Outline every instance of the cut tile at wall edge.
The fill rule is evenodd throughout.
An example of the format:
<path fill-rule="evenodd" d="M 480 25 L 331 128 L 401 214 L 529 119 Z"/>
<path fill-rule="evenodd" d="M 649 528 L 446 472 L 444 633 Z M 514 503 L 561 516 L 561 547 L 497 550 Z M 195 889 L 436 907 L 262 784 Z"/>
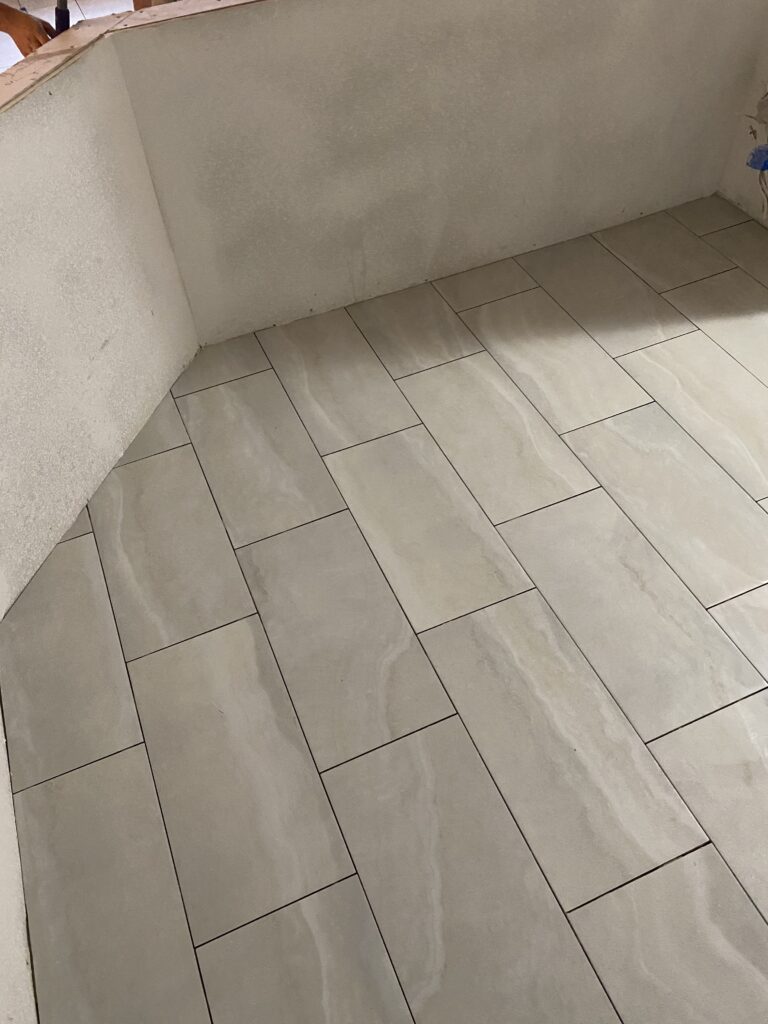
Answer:
<path fill-rule="evenodd" d="M 27 937 L 26 914 L 7 756 L 2 720 L 0 718 L 0 1008 L 4 1019 L 15 1024 L 36 1024 L 37 1018 L 30 965 L 30 957 Z"/>

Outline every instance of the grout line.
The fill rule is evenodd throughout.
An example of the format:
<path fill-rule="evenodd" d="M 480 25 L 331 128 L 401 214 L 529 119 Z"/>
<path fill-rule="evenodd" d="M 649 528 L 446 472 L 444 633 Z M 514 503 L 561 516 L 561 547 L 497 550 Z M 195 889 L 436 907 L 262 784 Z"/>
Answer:
<path fill-rule="evenodd" d="M 581 903 L 566 912 L 568 914 L 574 913 L 589 905 L 638 881 L 654 873 L 663 869 L 669 865 L 690 855 L 708 846 L 713 845 L 709 837 L 706 840 L 691 848 L 659 864 L 624 882 L 609 889 L 604 892 Z"/>
<path fill-rule="evenodd" d="M 504 301 L 537 289 L 541 287 L 529 273 L 531 284 L 523 288 L 495 298 L 460 309 L 453 309 L 443 295 L 443 297 L 453 311 L 463 319 L 463 314 L 470 312 L 495 303 Z M 528 274 L 517 261 L 517 257 L 507 257 L 504 259 L 513 259 L 520 270 L 524 273 Z M 476 269 L 482 269 L 493 264 L 486 264 L 476 268 L 470 268 L 470 271 Z M 494 262 L 504 262 L 502 260 Z M 436 286 L 433 280 L 432 284 Z"/>
<path fill-rule="evenodd" d="M 181 395 L 175 396 L 172 392 L 172 387 L 169 393 L 175 402 L 199 393 L 239 381 L 248 377 L 257 375 L 274 369 L 271 364 L 259 370 L 240 375 L 224 381 L 220 381 L 214 384 L 196 388 L 190 391 L 186 391 Z M 216 346 L 203 346 L 197 351 L 201 351 L 204 348 L 212 348 Z M 249 0 L 243 0 L 243 4 L 251 1 Z"/>
<path fill-rule="evenodd" d="M 556 425 L 548 417 L 546 411 L 540 408 L 533 398 L 529 397 L 507 367 L 500 361 L 492 350 L 484 345 L 483 341 L 470 325 L 462 318 L 462 322 L 490 357 L 512 382 L 525 399 L 539 414 L 557 436 L 562 437 L 563 432 L 559 432 Z M 616 358 L 609 353 L 598 340 L 583 327 L 571 314 L 544 286 L 537 283 L 536 288 L 549 298 L 578 329 L 596 346 L 598 351 L 602 353 L 617 366 Z M 628 380 L 633 382 L 639 390 L 646 395 L 648 401 L 632 408 L 640 408 L 644 404 L 648 404 L 654 400 L 647 390 L 631 377 L 623 367 L 619 366 L 620 371 L 627 376 Z M 611 415 L 617 415 L 626 410 L 622 410 Z M 536 289 L 527 289 L 531 291 Z"/>
<path fill-rule="evenodd" d="M 12 791 L 14 797 L 27 792 L 30 790 L 62 778 L 72 773 L 88 767 L 144 744 L 143 739 L 138 741 L 87 762 L 78 765 L 32 784 Z"/>
<path fill-rule="evenodd" d="M 469 359 L 475 356 L 484 354 L 485 350 L 482 348 L 476 351 L 458 356 L 412 372 L 400 375 L 396 378 L 392 377 L 392 380 L 397 384 L 399 381 L 407 379 L 420 374 L 426 373 L 437 368 L 457 362 Z M 457 317 L 460 314 L 454 313 Z"/>
<path fill-rule="evenodd" d="M 664 298 L 666 293 L 692 284 L 696 284 L 727 273 L 736 268 L 735 264 L 723 270 L 709 274 L 703 276 L 666 289 L 659 290 L 621 256 L 611 249 L 607 244 L 597 237 L 598 232 L 610 230 L 612 229 L 600 229 L 589 236 L 593 239 L 612 255 L 637 277 L 655 294 Z M 702 242 L 702 237 L 696 235 L 675 218 L 670 218 L 676 223 L 692 238 Z M 729 259 L 705 241 L 705 246 L 722 258 Z M 643 216 L 654 216 L 660 213 L 669 213 L 665 210 Z M 621 227 L 632 221 L 617 225 L 612 227 Z M 634 220 L 644 219 L 641 217 Z"/>
<path fill-rule="evenodd" d="M 664 732 L 646 741 L 646 745 L 654 743 L 684 729 L 708 718 L 736 705 L 768 691 L 768 683 L 766 685 L 748 693 L 714 709 Z"/>
<path fill-rule="evenodd" d="M 358 876 L 362 890 L 399 987 L 412 1022 L 416 1024 L 414 1017 L 401 980 L 386 942 L 363 881 L 359 874 L 347 840 L 327 791 L 324 780 L 319 768 L 294 702 L 293 697 L 287 683 L 264 622 L 260 620 L 269 649 L 291 705 L 296 722 L 303 738 L 307 753 L 315 769 L 316 773 L 324 792 L 328 806 L 334 819 L 354 872 Z M 308 431 L 279 377 L 275 370 L 275 375 L 306 432 L 319 457 L 322 459 L 315 443 Z M 233 553 L 245 585 L 258 612 L 256 602 L 234 547 L 232 547 Z M 221 519 L 221 514 L 214 498 L 214 504 Z M 329 474 L 335 485 L 335 481 L 329 471 L 325 469 Z M 192 446 L 194 451 L 194 442 Z"/>
<path fill-rule="evenodd" d="M 353 878 L 359 877 L 355 871 L 316 889 L 302 895 L 258 916 L 199 943 L 194 947 L 197 951 L 223 938 L 250 926 L 255 923 L 280 912 L 292 906 Z"/>
<path fill-rule="evenodd" d="M 101 552 L 94 527 L 93 535 L 110 604 L 127 676 L 138 724 L 146 754 L 149 771 L 157 802 L 158 809 L 177 886 L 177 890 L 186 923 L 189 940 L 209 1019 L 212 1022 L 212 1014 L 199 963 L 194 952 L 194 941 L 188 914 L 166 821 L 149 751 L 130 673 L 125 655 L 122 638 L 118 626 L 111 594 L 108 583 Z"/>
<path fill-rule="evenodd" d="M 233 550 L 237 553 L 262 542 L 282 536 L 286 534 L 343 513 L 349 510 L 345 507 L 335 511 L 286 529 L 257 539 L 238 546 L 233 545 Z"/>
<path fill-rule="evenodd" d="M 563 620 L 556 612 L 554 608 L 540 589 L 538 592 L 550 611 L 563 628 L 592 670 L 595 675 L 601 682 L 606 692 L 616 705 L 619 711 L 637 736 L 675 792 L 694 820 L 701 830 L 704 835 L 708 836 L 713 847 L 724 863 L 763 921 L 768 925 L 768 919 L 759 908 L 729 863 L 704 827 L 700 819 L 695 813 L 661 763 L 656 757 L 654 752 L 649 745 L 645 742 L 631 719 L 626 713 L 616 697 L 594 665 Z M 608 498 L 615 503 L 622 514 L 626 515 L 611 496 L 608 493 Z M 721 631 L 727 640 L 732 643 L 725 631 L 721 629 Z M 709 616 L 711 622 L 719 625 L 713 617 Z M 754 691 L 756 693 L 762 692 L 764 687 Z M 680 582 L 685 586 L 684 580 Z M 693 594 L 694 600 L 698 600 Z M 629 516 L 626 517 L 632 522 Z M 521 561 L 524 569 L 526 568 Z M 653 544 L 649 545 L 653 548 Z M 735 648 L 740 651 L 738 647 Z"/>
<path fill-rule="evenodd" d="M 374 747 L 370 748 L 323 769 L 318 769 L 321 775 L 366 756 L 371 753 L 381 750 L 401 740 L 419 733 L 441 723 L 457 717 L 455 711 L 450 714 L 430 722 L 394 737 L 389 740 Z"/>
<path fill-rule="evenodd" d="M 140 457 L 131 459 L 126 462 L 122 461 L 126 453 L 124 453 L 120 461 L 111 469 L 116 469 L 131 465 L 159 455 L 178 450 L 191 444 L 189 440 L 169 447 L 156 452 L 152 452 Z M 186 426 L 182 419 L 182 423 L 186 434 Z"/>
<path fill-rule="evenodd" d="M 711 612 L 713 608 L 718 608 L 739 598 L 768 586 L 768 581 L 766 581 L 739 593 L 708 606 L 707 605 L 707 610 Z M 755 499 L 756 504 L 761 508 L 760 501 L 765 499 Z"/>
<path fill-rule="evenodd" d="M 732 224 L 729 224 L 723 227 L 719 227 L 696 235 L 698 237 L 703 239 L 710 235 L 736 227 L 741 226 L 754 220 L 753 218 L 745 214 L 745 219 Z"/>
<path fill-rule="evenodd" d="M 504 796 L 477 745 L 463 718 L 451 696 L 448 688 L 437 669 L 419 634 L 418 634 L 393 588 L 393 594 L 410 624 L 425 655 L 442 686 L 449 701 L 456 711 L 457 716 L 470 741 L 484 766 L 504 805 L 507 809 L 544 881 L 557 905 L 560 909 L 564 919 L 568 924 L 575 939 L 582 951 L 606 997 L 613 1009 L 619 1021 L 623 1024 L 622 1019 L 607 989 L 595 967 L 581 940 L 571 922 L 533 850 Z M 361 534 L 373 557 L 388 583 L 388 578 L 385 573 L 363 532 L 357 524 Z M 453 467 L 456 474 L 472 498 L 477 503 L 476 499 L 461 477 Z M 506 545 L 508 549 L 520 566 L 526 576 L 530 581 L 530 578 L 512 550 Z M 358 523 L 351 508 L 350 513 L 356 523 Z M 488 519 L 491 529 L 495 531 L 495 527 Z M 500 534 L 496 530 L 496 534 L 505 543 Z M 432 436 L 425 424 L 427 432 L 431 438 Z M 482 513 L 487 516 L 478 503 Z M 451 466 L 450 461 L 444 456 Z M 519 596 L 516 594 L 509 597 Z M 514 381 L 513 386 L 517 387 Z M 437 446 L 439 451 L 443 451 Z"/>
<path fill-rule="evenodd" d="M 568 435 L 580 430 L 614 419 L 636 410 L 644 408 L 652 404 L 659 404 L 649 395 L 649 400 L 638 405 L 631 407 L 601 418 L 570 429 L 562 432 L 559 436 L 563 439 Z"/>
<path fill-rule="evenodd" d="M 695 333 L 704 333 L 701 328 L 692 323 L 694 329 L 672 337 L 663 339 L 616 355 L 612 357 L 626 372 L 629 372 L 622 362 L 625 357 L 635 354 L 644 352 L 652 348 L 667 344 L 669 342 L 686 338 Z"/>
<path fill-rule="evenodd" d="M 583 496 L 594 491 L 603 489 L 601 485 L 596 482 L 595 486 L 591 487 L 579 492 L 537 508 L 494 524 L 496 529 L 525 517 L 538 513 Z"/>
<path fill-rule="evenodd" d="M 328 457 L 372 442 L 378 440 L 398 434 L 417 426 L 421 425 L 421 420 L 415 422 L 385 433 L 376 435 L 358 442 L 321 454 L 321 458 L 324 459 Z"/>
<path fill-rule="evenodd" d="M 257 613 L 255 608 L 253 611 L 229 621 L 218 624 L 191 636 L 183 638 L 161 647 L 154 650 L 125 661 L 126 666 L 130 666 L 138 662 L 155 655 L 213 632 L 227 627 L 241 621 L 254 617 Z"/>
<path fill-rule="evenodd" d="M 304 741 L 306 751 L 313 765 L 326 797 L 327 804 L 335 821 L 354 873 L 359 877 L 360 884 L 374 922 L 376 926 L 388 957 L 413 1023 L 416 1024 L 409 1002 L 377 918 L 343 830 L 327 790 L 323 776 L 318 767 L 316 759 L 310 745 L 291 693 L 266 628 L 262 622 L 265 637 L 292 708 L 295 719 Z M 243 577 L 248 587 L 244 573 Z"/>
<path fill-rule="evenodd" d="M 533 585 L 522 590 L 494 601 L 487 604 L 442 621 L 432 626 L 424 628 L 416 633 L 417 637 L 421 637 L 430 632 L 440 629 L 449 624 L 489 609 L 535 591 L 536 587 Z"/>

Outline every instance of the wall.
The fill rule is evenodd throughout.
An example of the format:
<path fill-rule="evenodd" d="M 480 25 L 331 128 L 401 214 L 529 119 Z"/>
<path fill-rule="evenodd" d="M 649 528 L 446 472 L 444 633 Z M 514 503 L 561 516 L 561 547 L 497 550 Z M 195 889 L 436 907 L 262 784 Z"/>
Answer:
<path fill-rule="evenodd" d="M 104 40 L 0 115 L 0 265 L 2 269 L 2 316 L 0 326 L 0 617 L 117 459 L 196 348 L 196 332 L 156 200 L 117 59 L 110 41 Z"/>
<path fill-rule="evenodd" d="M 768 225 L 768 170 L 763 177 L 763 190 L 760 182 L 759 171 L 746 165 L 749 156 L 756 146 L 768 146 L 768 61 L 768 30 L 763 35 L 763 44 L 759 49 L 748 88 L 733 112 L 732 123 L 732 144 L 720 185 L 719 191 L 752 216 Z M 750 135 L 750 126 L 754 131 L 754 136 Z"/>
<path fill-rule="evenodd" d="M 632 0 L 346 0 L 267 0 L 259 3 L 114 33 L 150 167 L 202 340 L 209 342 L 390 290 L 617 222 L 715 190 L 730 142 L 733 114 L 745 93 L 758 25 L 766 20 L 761 0 Z"/>

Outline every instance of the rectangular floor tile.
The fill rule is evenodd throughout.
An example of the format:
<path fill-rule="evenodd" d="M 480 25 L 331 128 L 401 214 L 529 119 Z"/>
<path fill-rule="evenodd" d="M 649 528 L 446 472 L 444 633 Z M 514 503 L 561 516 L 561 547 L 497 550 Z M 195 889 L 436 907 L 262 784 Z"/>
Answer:
<path fill-rule="evenodd" d="M 406 378 L 400 383 L 405 395 L 492 522 L 499 523 L 597 486 L 594 480 L 528 400 L 488 353 L 480 353 Z"/>
<path fill-rule="evenodd" d="M 768 914 L 768 861 L 765 856 L 768 837 L 768 694 L 759 693 L 660 739 L 652 745 L 653 753 L 764 915 Z"/>
<path fill-rule="evenodd" d="M 674 419 L 755 499 L 768 497 L 768 389 L 719 346 L 699 331 L 622 357 L 619 361 Z"/>
<path fill-rule="evenodd" d="M 239 558 L 319 768 L 323 770 L 454 712 L 412 629 L 350 515 L 343 512 L 240 550 Z"/>
<path fill-rule="evenodd" d="M 764 680 L 738 651 L 671 570 L 605 493 L 598 490 L 502 526 L 500 531 L 642 737 L 648 740 L 761 688 Z"/>
<path fill-rule="evenodd" d="M 349 307 L 349 312 L 392 376 L 401 377 L 480 350 L 480 345 L 457 315 L 431 284 L 423 284 L 401 291 L 362 302 Z"/>
<path fill-rule="evenodd" d="M 87 535 L 56 546 L 0 624 L 0 680 L 13 786 L 17 791 L 141 741 L 138 722 L 94 538 Z"/>
<path fill-rule="evenodd" d="M 714 849 L 710 845 L 652 873 L 574 913 L 570 916 L 598 973 L 606 985 L 625 1024 L 755 1024 L 765 1019 L 768 1003 L 768 929 Z"/>
<path fill-rule="evenodd" d="M 141 745 L 24 792 L 15 801 L 37 994 L 41 1024 L 167 1024 L 171 1021 L 206 1024 L 209 1018 L 145 751 Z"/>
<path fill-rule="evenodd" d="M 768 290 L 741 270 L 737 269 L 710 279 L 667 293 L 666 298 L 686 315 L 705 333 L 760 379 L 763 383 L 768 385 L 768 347 L 765 340 L 768 335 Z"/>
<path fill-rule="evenodd" d="M 341 509 L 344 505 L 311 440 L 274 373 L 268 371 L 186 396 L 179 400 L 179 407 L 233 544 L 238 547 L 305 523 Z"/>
<path fill-rule="evenodd" d="M 768 532 L 759 509 L 743 490 L 659 407 L 653 404 L 567 434 L 568 443 L 648 539 L 705 605 L 712 605 L 768 581 Z"/>
<path fill-rule="evenodd" d="M 685 228 L 679 221 L 665 213 L 658 213 L 594 233 L 596 238 L 657 291 L 665 291 L 731 269 L 733 264 L 710 246 Z"/>
<path fill-rule="evenodd" d="M 473 331 L 551 425 L 561 433 L 637 406 L 650 400 L 644 392 L 588 334 L 541 288 L 501 301 L 491 303 L 466 313 L 464 318 Z"/>
<path fill-rule="evenodd" d="M 535 283 L 514 258 L 509 258 L 443 278 L 434 282 L 435 287 L 454 310 L 460 311 L 512 295 L 535 287 Z"/>
<path fill-rule="evenodd" d="M 215 1024 L 243 1024 L 248 1021 L 294 1024 L 412 1024 L 411 1017 L 357 877 L 348 879 L 199 949 L 199 959 Z"/>
<path fill-rule="evenodd" d="M 92 529 L 87 507 L 86 505 L 80 512 L 70 528 L 62 537 L 60 542 L 67 541 L 76 538 L 92 531 Z"/>
<path fill-rule="evenodd" d="M 251 613 L 253 604 L 192 448 L 184 447 L 112 470 L 89 505 L 126 659 L 133 659 Z"/>
<path fill-rule="evenodd" d="M 171 389 L 173 396 L 177 398 L 192 392 L 240 378 L 269 368 L 269 363 L 254 333 L 250 333 L 231 340 L 201 347 L 190 365 L 180 376 Z"/>
<path fill-rule="evenodd" d="M 326 461 L 373 551 L 417 632 L 529 588 L 530 582 L 424 427 L 417 427 L 329 456 Z"/>
<path fill-rule="evenodd" d="M 616 356 L 693 330 L 690 323 L 593 238 L 582 237 L 529 253 L 517 259 L 531 275 L 611 355 Z"/>
<path fill-rule="evenodd" d="M 722 229 L 750 220 L 748 215 L 717 194 L 691 201 L 669 210 L 669 214 L 697 235 L 702 235 Z"/>
<path fill-rule="evenodd" d="M 754 220 L 716 232 L 708 237 L 707 241 L 725 256 L 762 284 L 768 287 L 768 230 Z"/>
<path fill-rule="evenodd" d="M 419 421 L 381 363 L 346 311 L 339 309 L 260 332 L 258 337 L 319 451 L 324 454 L 413 425 Z"/>
<path fill-rule="evenodd" d="M 150 418 L 123 455 L 117 464 L 119 466 L 163 452 L 188 443 L 189 439 L 173 398 L 170 394 L 167 394 L 157 407 Z"/>
<path fill-rule="evenodd" d="M 711 608 L 711 613 L 734 642 L 764 676 L 768 680 L 768 587 L 762 587 Z"/>
<path fill-rule="evenodd" d="M 329 792 L 417 1024 L 510 1024 L 597 1024 L 617 1019 L 492 781 L 458 720 L 450 719 L 327 773 Z"/>
<path fill-rule="evenodd" d="M 539 594 L 532 591 L 424 633 L 425 646 L 481 753 L 554 890 L 566 909 L 575 907 L 705 842 L 706 838 L 610 695 Z"/>
<path fill-rule="evenodd" d="M 131 678 L 195 944 L 203 942 L 346 876 L 353 870 L 259 620 L 253 616 L 132 663 Z"/>

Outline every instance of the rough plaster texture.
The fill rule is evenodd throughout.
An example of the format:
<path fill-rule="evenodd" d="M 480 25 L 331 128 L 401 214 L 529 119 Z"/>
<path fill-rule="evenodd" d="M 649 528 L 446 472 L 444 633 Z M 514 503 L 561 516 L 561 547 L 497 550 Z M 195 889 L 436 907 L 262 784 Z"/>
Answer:
<path fill-rule="evenodd" d="M 759 48 L 750 83 L 733 112 L 732 144 L 720 185 L 719 191 L 738 206 L 755 218 L 768 225 L 768 205 L 759 186 L 757 171 L 748 167 L 746 163 L 749 153 L 756 145 L 768 143 L 768 126 L 764 123 L 750 121 L 745 115 L 755 115 L 758 102 L 768 93 L 768 11 L 766 11 L 764 22 L 765 30 L 762 35 L 762 44 Z M 758 138 L 751 138 L 748 129 L 751 124 L 754 128 Z"/>
<path fill-rule="evenodd" d="M 572 0 L 270 0 L 114 34 L 164 216 L 203 342 L 211 342 L 459 270 L 710 193 L 717 187 L 729 145 L 733 118 L 747 86 L 757 26 L 765 20 L 762 0 L 635 0 Z"/>
<path fill-rule="evenodd" d="M 0 137 L 0 261 L 3 276 L 0 351 L 0 616 L 30 577 L 142 425 L 196 348 L 196 333 L 145 162 L 130 103 L 111 42 L 104 40 L 2 114 Z"/>

